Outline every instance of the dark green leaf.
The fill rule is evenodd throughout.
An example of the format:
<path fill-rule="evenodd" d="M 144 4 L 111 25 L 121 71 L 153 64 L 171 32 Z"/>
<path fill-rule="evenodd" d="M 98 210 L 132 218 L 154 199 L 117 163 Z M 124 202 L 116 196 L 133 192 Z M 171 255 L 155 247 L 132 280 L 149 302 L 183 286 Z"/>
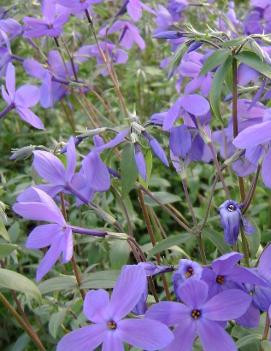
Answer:
<path fill-rule="evenodd" d="M 219 68 L 216 72 L 214 76 L 210 93 L 210 103 L 215 116 L 221 119 L 220 107 L 221 97 L 223 86 L 226 76 L 228 72 L 231 68 L 232 61 L 232 57 L 228 57 L 226 60 Z"/>
<path fill-rule="evenodd" d="M 235 56 L 238 61 L 249 66 L 257 71 L 270 79 L 271 79 L 271 65 L 268 64 L 264 62 L 263 63 L 261 59 L 256 53 L 249 51 L 242 51 L 242 52 Z"/>
<path fill-rule="evenodd" d="M 12 252 L 18 248 L 18 246 L 14 244 L 2 243 L 4 244 L 0 244 L 0 258 L 6 257 L 7 256 L 12 253 Z"/>
<path fill-rule="evenodd" d="M 166 204 L 168 204 L 180 201 L 180 197 L 176 195 L 166 192 L 162 192 L 152 192 L 152 195 L 161 203 L 165 205 Z M 148 195 L 144 195 L 144 197 L 146 205 L 154 207 L 155 206 L 157 206 L 157 202 L 156 202 L 149 197 Z"/>
<path fill-rule="evenodd" d="M 159 242 L 150 250 L 148 254 L 148 258 L 150 258 L 155 255 L 172 247 L 172 246 L 179 245 L 184 243 L 188 240 L 191 239 L 191 234 L 186 233 L 182 233 L 182 234 L 171 236 Z"/>
<path fill-rule="evenodd" d="M 97 289 L 101 288 L 106 289 L 113 288 L 116 280 L 119 274 L 119 270 L 110 270 L 106 271 L 102 271 L 89 273 L 82 276 L 82 282 L 81 287 L 84 289 Z"/>
<path fill-rule="evenodd" d="M 130 248 L 126 240 L 112 240 L 110 243 L 110 257 L 111 267 L 114 269 L 119 269 L 124 265 L 127 263 L 130 253 Z"/>
<path fill-rule="evenodd" d="M 49 279 L 39 284 L 39 288 L 42 294 L 46 294 L 54 291 L 67 290 L 72 290 L 76 288 L 77 286 L 76 282 L 76 278 L 73 276 L 64 275 L 62 276 L 61 276 Z"/>
<path fill-rule="evenodd" d="M 125 198 L 133 188 L 138 174 L 134 158 L 134 154 L 133 145 L 131 144 L 126 144 L 122 152 L 120 165 L 121 169 L 121 180 L 122 194 Z"/>
<path fill-rule="evenodd" d="M 200 74 L 203 75 L 207 74 L 208 72 L 212 70 L 216 67 L 224 63 L 226 60 L 231 54 L 229 50 L 224 49 L 220 49 L 216 51 L 211 55 L 208 58 L 205 62 L 201 70 Z"/>
<path fill-rule="evenodd" d="M 219 251 L 219 252 L 223 254 L 231 251 L 231 247 L 225 243 L 223 233 L 219 232 L 215 232 L 210 229 L 206 229 L 203 233 L 204 238 L 206 238 L 210 240 Z"/>
<path fill-rule="evenodd" d="M 67 310 L 65 309 L 63 309 L 60 311 L 52 314 L 49 321 L 49 331 L 53 338 L 56 338 L 58 333 L 59 328 L 63 321 L 67 312 Z"/>

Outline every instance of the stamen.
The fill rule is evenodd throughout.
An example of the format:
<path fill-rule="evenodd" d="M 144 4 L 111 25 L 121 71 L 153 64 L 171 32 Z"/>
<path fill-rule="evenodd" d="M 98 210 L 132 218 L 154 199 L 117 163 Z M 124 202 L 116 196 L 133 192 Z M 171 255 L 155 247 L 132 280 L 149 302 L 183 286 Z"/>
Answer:
<path fill-rule="evenodd" d="M 229 212 L 233 212 L 237 210 L 236 209 L 235 205 L 231 204 L 229 204 L 227 208 L 227 209 Z"/>
<path fill-rule="evenodd" d="M 201 317 L 201 311 L 196 309 L 195 309 L 193 310 L 192 310 L 191 314 L 192 318 L 197 320 L 198 319 Z"/>
<path fill-rule="evenodd" d="M 216 278 L 216 282 L 221 285 L 223 285 L 225 281 L 225 277 L 221 275 L 218 275 Z"/>
<path fill-rule="evenodd" d="M 107 321 L 107 325 L 108 329 L 112 330 L 116 330 L 117 328 L 117 326 L 116 322 L 115 322 L 112 320 L 108 322 Z"/>
<path fill-rule="evenodd" d="M 194 273 L 194 271 L 192 267 L 190 266 L 189 266 L 186 271 L 185 273 L 185 277 L 188 278 L 190 278 Z"/>

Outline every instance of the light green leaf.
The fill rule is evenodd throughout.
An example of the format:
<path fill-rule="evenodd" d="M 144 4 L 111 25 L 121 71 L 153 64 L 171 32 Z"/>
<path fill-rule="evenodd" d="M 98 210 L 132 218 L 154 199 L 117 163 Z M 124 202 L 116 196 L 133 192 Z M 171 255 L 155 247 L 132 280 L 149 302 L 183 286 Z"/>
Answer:
<path fill-rule="evenodd" d="M 191 234 L 186 233 L 182 233 L 182 234 L 171 236 L 159 242 L 149 251 L 148 255 L 148 259 L 155 255 L 172 247 L 176 245 L 179 245 L 184 243 L 190 239 L 191 239 Z"/>
<path fill-rule="evenodd" d="M 14 244 L 13 244 L 4 243 L 0 244 L 0 258 L 6 257 L 7 256 L 12 253 L 12 252 L 18 248 L 18 246 Z"/>
<path fill-rule="evenodd" d="M 20 274 L 16 272 L 6 269 L 0 268 L 0 288 L 5 288 L 21 292 L 34 298 L 38 300 L 41 298 L 41 294 L 39 289 L 31 280 Z"/>
<path fill-rule="evenodd" d="M 109 270 L 107 271 L 102 271 L 89 273 L 82 276 L 82 282 L 81 287 L 84 289 L 100 289 L 98 288 L 108 289 L 113 288 L 119 274 L 119 270 Z"/>
<path fill-rule="evenodd" d="M 160 191 L 162 192 L 152 192 L 152 195 L 161 203 L 165 205 L 166 204 L 168 204 L 180 201 L 180 197 L 176 195 L 166 192 Z M 145 194 L 144 196 L 145 204 L 152 207 L 159 205 L 147 195 Z"/>
<path fill-rule="evenodd" d="M 221 119 L 220 107 L 221 97 L 224 82 L 228 72 L 231 68 L 232 61 L 232 57 L 231 56 L 226 59 L 226 60 L 219 68 L 216 72 L 214 76 L 210 93 L 210 103 L 215 116 Z"/>
<path fill-rule="evenodd" d="M 261 59 L 256 53 L 249 51 L 242 51 L 242 52 L 235 56 L 238 61 L 245 64 L 249 66 L 257 71 L 270 79 L 271 79 L 271 65 L 268 64 L 264 62 L 263 63 Z"/>
<path fill-rule="evenodd" d="M 208 57 L 203 66 L 200 73 L 202 75 L 208 74 L 207 73 L 212 70 L 216 67 L 224 63 L 226 60 L 231 54 L 229 50 L 224 49 L 220 49 L 216 51 L 213 54 Z"/>
<path fill-rule="evenodd" d="M 259 333 L 258 335 L 254 334 L 250 334 L 240 338 L 236 343 L 237 347 L 240 348 L 248 345 L 252 343 L 256 343 L 254 342 L 261 339 L 261 335 Z"/>
<path fill-rule="evenodd" d="M 138 175 L 138 173 L 135 162 L 134 158 L 134 154 L 133 145 L 131 144 L 127 144 L 123 149 L 121 156 L 120 169 L 121 167 L 121 182 L 122 194 L 125 198 L 133 188 Z"/>
<path fill-rule="evenodd" d="M 111 267 L 114 269 L 119 269 L 124 265 L 127 263 L 130 253 L 130 247 L 127 242 L 126 240 L 112 240 L 110 243 L 110 257 Z"/>
<path fill-rule="evenodd" d="M 49 323 L 49 332 L 52 336 L 53 338 L 57 338 L 57 336 L 59 328 L 63 321 L 66 315 L 67 311 L 66 309 L 62 309 L 61 311 L 55 313 L 54 312 L 50 318 Z"/>
<path fill-rule="evenodd" d="M 262 351 L 271 351 L 271 345 L 270 341 L 266 340 L 262 340 L 261 343 L 261 347 Z"/>
<path fill-rule="evenodd" d="M 39 284 L 39 288 L 42 294 L 46 294 L 51 292 L 63 290 L 72 290 L 76 288 L 77 288 L 76 278 L 74 276 L 62 275 L 62 276 L 51 278 Z"/>
<path fill-rule="evenodd" d="M 8 233 L 2 220 L 0 218 L 0 236 L 4 238 L 6 241 L 10 241 L 10 238 L 9 233 Z"/>

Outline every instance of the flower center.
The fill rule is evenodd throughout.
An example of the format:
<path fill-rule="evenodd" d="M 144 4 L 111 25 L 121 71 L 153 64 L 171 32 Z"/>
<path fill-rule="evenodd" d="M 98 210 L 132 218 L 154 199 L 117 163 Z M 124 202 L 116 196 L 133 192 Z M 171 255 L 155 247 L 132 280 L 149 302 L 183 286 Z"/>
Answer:
<path fill-rule="evenodd" d="M 191 314 L 192 318 L 196 320 L 200 318 L 201 316 L 201 311 L 196 309 L 195 309 L 193 310 L 192 310 Z"/>
<path fill-rule="evenodd" d="M 116 330 L 117 328 L 117 326 L 116 321 L 115 323 L 112 319 L 111 321 L 107 322 L 107 328 L 110 330 Z"/>
<path fill-rule="evenodd" d="M 190 266 L 189 266 L 186 271 L 185 273 L 185 277 L 188 278 L 190 278 L 193 274 L 194 272 L 192 267 Z"/>
<path fill-rule="evenodd" d="M 218 275 L 216 278 L 216 282 L 221 285 L 223 285 L 225 281 L 225 277 L 221 275 Z"/>
<path fill-rule="evenodd" d="M 237 210 L 236 209 L 235 205 L 231 204 L 229 204 L 227 208 L 227 209 L 229 212 L 233 212 Z"/>

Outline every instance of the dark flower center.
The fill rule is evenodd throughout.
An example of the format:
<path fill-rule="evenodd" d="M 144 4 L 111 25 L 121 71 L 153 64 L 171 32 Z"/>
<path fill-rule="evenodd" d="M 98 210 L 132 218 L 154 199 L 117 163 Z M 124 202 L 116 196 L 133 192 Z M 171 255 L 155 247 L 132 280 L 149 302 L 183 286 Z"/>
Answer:
<path fill-rule="evenodd" d="M 192 267 L 190 266 L 189 266 L 186 271 L 185 273 L 185 277 L 188 278 L 189 278 L 193 275 L 194 271 Z"/>
<path fill-rule="evenodd" d="M 192 318 L 196 320 L 200 318 L 201 316 L 201 311 L 196 309 L 195 309 L 193 310 L 192 310 L 191 314 Z"/>
<path fill-rule="evenodd" d="M 233 212 L 236 211 L 236 206 L 232 204 L 229 204 L 227 208 L 227 209 L 229 212 Z"/>
<path fill-rule="evenodd" d="M 216 278 L 216 282 L 221 285 L 223 285 L 225 281 L 225 277 L 221 275 L 218 275 Z"/>
<path fill-rule="evenodd" d="M 115 323 L 112 319 L 111 321 L 107 322 L 107 328 L 111 330 L 116 330 L 117 328 L 117 326 L 116 321 Z"/>

